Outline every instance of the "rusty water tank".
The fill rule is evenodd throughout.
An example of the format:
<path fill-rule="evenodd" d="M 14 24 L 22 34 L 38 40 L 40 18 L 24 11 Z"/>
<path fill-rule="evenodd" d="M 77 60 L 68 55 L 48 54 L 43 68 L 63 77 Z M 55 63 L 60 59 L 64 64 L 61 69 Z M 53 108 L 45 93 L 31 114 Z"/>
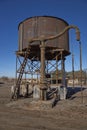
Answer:
<path fill-rule="evenodd" d="M 18 27 L 19 33 L 19 44 L 18 51 L 25 51 L 28 46 L 29 42 L 29 39 L 36 38 L 38 38 L 42 36 L 46 37 L 51 36 L 53 36 L 60 33 L 62 31 L 68 26 L 68 23 L 64 20 L 56 17 L 46 16 L 35 16 L 37 17 L 32 17 L 27 19 L 20 23 Z M 58 38 L 51 40 L 46 41 L 46 46 L 47 46 L 46 50 L 47 50 L 54 48 L 64 49 L 64 56 L 69 55 L 69 34 L 67 30 L 65 33 Z M 39 42 L 35 42 L 30 45 L 32 45 L 31 50 L 30 58 L 31 57 L 32 57 L 38 53 L 38 57 L 40 55 L 39 50 L 40 52 Z M 51 59 L 51 54 L 50 52 L 50 57 L 47 57 L 47 59 Z"/>

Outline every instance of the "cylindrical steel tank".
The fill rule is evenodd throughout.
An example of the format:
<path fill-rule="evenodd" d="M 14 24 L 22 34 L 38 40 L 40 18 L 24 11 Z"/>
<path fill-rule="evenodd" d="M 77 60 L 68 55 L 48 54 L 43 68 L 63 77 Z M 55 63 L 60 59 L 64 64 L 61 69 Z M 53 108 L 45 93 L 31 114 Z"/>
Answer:
<path fill-rule="evenodd" d="M 26 47 L 27 49 L 29 43 L 29 39 L 36 38 L 38 38 L 42 36 L 46 37 L 50 36 L 54 36 L 54 35 L 58 34 L 65 29 L 66 26 L 68 26 L 68 23 L 62 19 L 56 17 L 46 16 L 38 16 L 36 17 L 32 17 L 27 19 L 20 23 L 18 27 L 19 33 L 19 46 L 18 50 L 21 51 L 26 50 Z M 64 49 L 65 51 L 65 55 L 68 55 L 69 53 L 69 35 L 67 30 L 65 33 L 58 38 L 51 40 L 46 41 L 46 45 L 49 49 L 49 47 L 54 48 Z M 35 54 L 36 50 L 39 51 L 39 46 L 36 45 L 39 45 L 39 42 L 34 42 L 33 44 L 32 42 L 32 47 L 31 51 Z"/>

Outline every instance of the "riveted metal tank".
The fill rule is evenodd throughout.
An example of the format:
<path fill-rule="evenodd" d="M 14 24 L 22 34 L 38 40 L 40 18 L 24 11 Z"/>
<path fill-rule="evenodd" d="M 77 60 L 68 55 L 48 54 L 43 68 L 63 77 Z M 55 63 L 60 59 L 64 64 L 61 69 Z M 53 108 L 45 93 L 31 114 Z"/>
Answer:
<path fill-rule="evenodd" d="M 18 27 L 19 33 L 19 46 L 18 51 L 25 51 L 28 46 L 29 42 L 29 39 L 42 37 L 42 36 L 44 37 L 53 36 L 60 33 L 62 31 L 68 26 L 68 23 L 62 19 L 56 17 L 46 16 L 38 16 L 36 17 L 32 17 L 27 19 L 20 23 Z M 46 50 L 53 49 L 51 48 L 56 48 L 63 49 L 65 53 L 64 54 L 65 56 L 69 54 L 69 35 L 67 30 L 65 33 L 58 38 L 51 40 L 46 41 Z M 37 42 L 35 42 L 31 44 L 32 48 L 31 46 L 31 51 L 30 55 L 32 55 L 29 57 L 32 57 L 38 53 L 38 55 L 40 55 L 39 52 L 40 51 L 39 44 L 41 43 Z M 47 59 L 51 59 L 51 54 L 50 52 L 50 57 L 47 57 Z"/>

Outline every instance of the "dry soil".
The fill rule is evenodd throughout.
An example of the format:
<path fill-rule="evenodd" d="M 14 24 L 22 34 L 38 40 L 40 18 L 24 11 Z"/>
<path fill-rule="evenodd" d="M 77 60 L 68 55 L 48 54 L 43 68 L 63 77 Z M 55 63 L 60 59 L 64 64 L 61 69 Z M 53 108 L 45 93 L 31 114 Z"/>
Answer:
<path fill-rule="evenodd" d="M 9 82 L 3 83 L 1 81 L 0 86 L 0 130 L 87 130 L 87 86 L 83 91 L 83 99 L 82 96 L 81 91 L 77 91 L 72 97 L 66 100 L 58 101 L 55 107 L 52 108 L 52 101 L 43 101 L 45 102 L 37 101 L 33 100 L 32 98 L 20 99 L 17 101 L 10 101 L 10 89 L 11 85 Z"/>

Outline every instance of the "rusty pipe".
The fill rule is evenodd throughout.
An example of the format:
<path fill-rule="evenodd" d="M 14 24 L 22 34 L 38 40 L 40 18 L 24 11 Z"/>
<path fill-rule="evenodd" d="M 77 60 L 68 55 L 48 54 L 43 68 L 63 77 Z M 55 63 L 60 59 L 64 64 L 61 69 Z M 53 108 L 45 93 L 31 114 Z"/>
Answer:
<path fill-rule="evenodd" d="M 60 33 L 53 36 L 46 37 L 42 36 L 39 38 L 34 38 L 29 40 L 29 43 L 31 43 L 35 41 L 45 41 L 54 39 L 60 37 L 62 35 L 68 30 L 72 28 L 76 30 L 76 40 L 79 41 L 80 41 L 80 31 L 78 27 L 74 25 L 70 25 L 68 26 L 62 31 Z"/>

